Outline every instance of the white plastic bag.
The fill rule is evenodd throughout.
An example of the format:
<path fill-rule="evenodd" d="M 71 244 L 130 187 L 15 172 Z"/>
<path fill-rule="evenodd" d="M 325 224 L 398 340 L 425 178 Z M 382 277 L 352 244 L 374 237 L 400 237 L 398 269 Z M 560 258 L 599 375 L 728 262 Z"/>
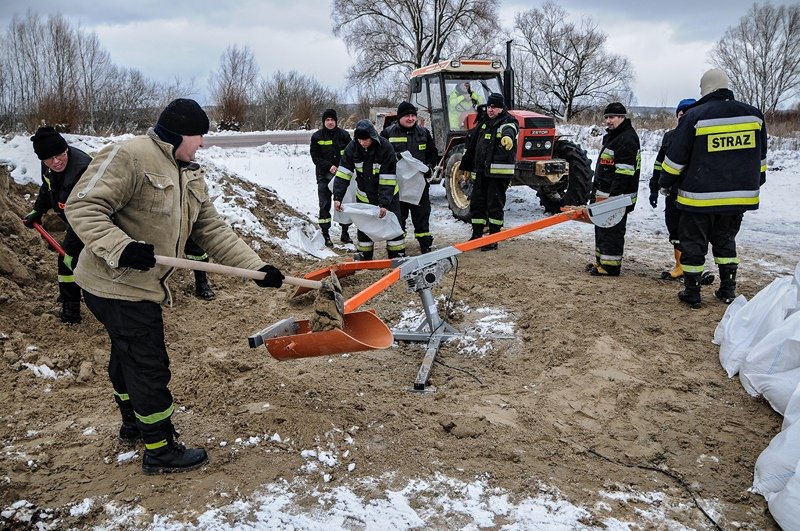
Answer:
<path fill-rule="evenodd" d="M 739 368 L 739 377 L 746 391 L 753 396 L 764 394 L 760 386 L 764 376 L 776 377 L 794 369 L 800 368 L 800 311 L 788 317 L 751 348 Z M 783 402 L 784 408 L 776 411 L 782 414 L 789 397 L 793 391 L 796 380 L 792 381 L 793 376 L 787 374 L 786 378 L 790 379 L 783 387 L 790 387 L 788 394 Z M 772 400 L 765 393 L 765 397 L 772 403 Z M 773 384 L 778 383 L 773 380 Z"/>
<path fill-rule="evenodd" d="M 800 529 L 800 462 L 799 462 L 792 477 L 788 480 L 784 489 L 767 497 L 769 510 L 771 515 L 782 529 L 789 530 L 793 530 Z"/>
<path fill-rule="evenodd" d="M 396 166 L 396 174 L 399 187 L 399 200 L 407 203 L 418 205 L 422 197 L 426 184 L 423 173 L 428 171 L 428 167 L 421 161 L 412 156 L 408 150 L 401 153 L 401 157 Z"/>
<path fill-rule="evenodd" d="M 797 288 L 794 282 L 794 277 L 781 277 L 776 279 L 742 306 L 729 307 L 722 319 L 714 336 L 720 347 L 720 361 L 730 378 L 738 373 L 748 351 L 771 331 L 781 325 L 784 320 L 797 303 Z M 733 314 L 726 319 L 728 312 Z"/>
<path fill-rule="evenodd" d="M 353 203 L 351 204 L 342 204 L 343 210 L 361 232 L 365 233 L 372 241 L 389 241 L 399 239 L 403 237 L 403 231 L 398 220 L 396 215 L 389 210 L 383 218 L 379 218 L 378 215 L 380 209 L 377 205 L 373 205 L 364 203 Z"/>
<path fill-rule="evenodd" d="M 795 473 L 800 456 L 800 423 L 794 423 L 784 429 L 772 439 L 767 448 L 761 453 L 756 462 L 754 476 L 753 491 L 763 496 L 769 500 L 770 495 L 779 492 L 785 488 L 788 481 Z"/>
<path fill-rule="evenodd" d="M 304 251 L 314 257 L 321 259 L 337 255 L 333 251 L 329 250 L 324 244 L 324 238 L 320 230 L 316 230 L 311 237 L 307 236 L 300 227 L 292 227 L 287 234 L 289 242 L 295 247 Z"/>
<path fill-rule="evenodd" d="M 356 203 L 356 192 L 357 186 L 355 178 L 352 178 L 342 200 L 342 204 Z M 332 217 L 333 221 L 343 224 L 350 224 L 353 222 L 345 213 L 337 211 L 334 207 Z M 331 192 L 333 192 L 333 184 L 336 178 L 335 177 L 329 182 L 328 187 Z"/>

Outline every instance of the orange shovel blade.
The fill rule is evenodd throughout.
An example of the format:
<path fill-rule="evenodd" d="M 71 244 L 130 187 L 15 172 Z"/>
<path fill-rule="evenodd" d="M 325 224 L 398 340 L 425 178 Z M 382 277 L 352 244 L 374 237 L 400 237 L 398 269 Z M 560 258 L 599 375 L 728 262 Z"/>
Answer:
<path fill-rule="evenodd" d="M 271 338 L 264 341 L 271 356 L 280 360 L 339 354 L 353 352 L 384 349 L 390 347 L 393 342 L 393 336 L 391 330 L 377 317 L 373 311 L 350 312 L 344 315 L 344 329 L 335 329 L 327 331 L 317 332 L 312 331 L 308 320 L 297 321 L 298 330 L 296 334 Z"/>

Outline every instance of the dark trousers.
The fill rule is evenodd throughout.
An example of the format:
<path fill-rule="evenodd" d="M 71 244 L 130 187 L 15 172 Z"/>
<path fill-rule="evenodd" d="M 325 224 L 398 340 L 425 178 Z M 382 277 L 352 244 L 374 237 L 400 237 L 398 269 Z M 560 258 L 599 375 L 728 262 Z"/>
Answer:
<path fill-rule="evenodd" d="M 368 235 L 357 229 L 357 239 L 356 246 L 357 250 L 364 254 L 368 260 L 372 260 L 374 249 L 374 242 Z M 389 258 L 395 258 L 405 253 L 405 245 L 403 232 L 393 239 L 387 240 L 387 252 Z M 387 210 L 393 213 L 400 219 L 400 205 L 399 196 L 395 195 Z"/>
<path fill-rule="evenodd" d="M 681 213 L 682 211 L 676 207 L 677 194 L 670 194 L 666 199 L 665 204 L 666 204 L 664 213 L 665 219 L 665 223 L 667 228 L 669 241 L 671 242 L 676 249 L 681 250 L 679 234 L 679 224 Z"/>
<path fill-rule="evenodd" d="M 197 244 L 191 237 L 186 242 L 184 249 L 184 254 L 187 259 L 199 261 L 208 261 L 208 256 L 204 249 Z"/>
<path fill-rule="evenodd" d="M 496 233 L 502 229 L 504 220 L 504 209 L 506 202 L 506 193 L 512 179 L 489 177 L 482 172 L 477 172 L 470 198 L 470 215 L 474 231 L 477 225 L 484 225 L 488 224 L 490 233 Z"/>
<path fill-rule="evenodd" d="M 730 264 L 738 263 L 735 238 L 740 228 L 744 213 L 732 214 L 711 214 L 682 211 L 680 216 L 679 233 L 682 248 L 681 265 L 686 272 L 702 273 L 709 242 L 712 247 L 712 252 L 716 263 Z"/>
<path fill-rule="evenodd" d="M 405 234 L 407 221 L 410 214 L 414 229 L 414 237 L 423 245 L 430 246 L 432 242 L 429 223 L 431 211 L 431 206 L 429 194 L 429 183 L 426 183 L 425 187 L 418 205 L 404 202 L 400 202 L 400 216 L 399 221 Z"/>
<path fill-rule="evenodd" d="M 173 399 L 168 387 L 171 375 L 165 342 L 161 305 L 148 301 L 129 301 L 100 297 L 85 291 L 84 297 L 87 307 L 105 327 L 111 341 L 111 351 L 108 372 L 118 404 L 122 407 L 131 405 L 136 415 L 137 424 L 143 436 L 145 444 L 158 442 L 164 439 L 165 426 L 169 424 L 173 409 Z"/>
<path fill-rule="evenodd" d="M 84 246 L 82 242 L 70 228 L 66 232 L 65 237 L 62 243 L 62 247 L 66 253 L 70 258 L 71 262 L 68 264 L 64 257 L 58 255 L 57 265 L 59 292 L 59 297 L 62 302 L 80 302 L 81 298 L 81 291 L 79 287 L 75 282 L 73 272 L 77 264 L 80 253 Z"/>
<path fill-rule="evenodd" d="M 612 274 L 619 273 L 623 257 L 627 220 L 627 211 L 621 221 L 612 227 L 606 228 L 595 226 L 596 262 L 604 268 L 608 273 Z"/>
<path fill-rule="evenodd" d="M 329 178 L 317 176 L 317 190 L 319 206 L 319 210 L 318 223 L 321 228 L 330 228 L 332 223 L 332 216 L 331 212 L 332 206 L 332 193 L 328 187 L 328 185 L 333 176 L 329 174 Z"/>

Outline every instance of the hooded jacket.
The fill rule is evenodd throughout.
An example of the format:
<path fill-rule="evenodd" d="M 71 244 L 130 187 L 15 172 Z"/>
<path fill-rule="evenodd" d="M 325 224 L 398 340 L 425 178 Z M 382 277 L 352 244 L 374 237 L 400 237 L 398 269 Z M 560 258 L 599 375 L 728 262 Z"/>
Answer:
<path fill-rule="evenodd" d="M 593 194 L 595 200 L 625 194 L 632 194 L 633 205 L 626 208 L 629 213 L 635 206 L 638 189 L 641 165 L 640 140 L 632 125 L 630 119 L 626 118 L 619 126 L 612 130 L 607 130 L 607 134 L 603 136 L 602 145 L 595 167 Z"/>
<path fill-rule="evenodd" d="M 662 187 L 671 187 L 678 183 L 677 207 L 682 210 L 711 213 L 734 214 L 758 208 L 760 187 L 766 180 L 767 132 L 763 114 L 753 106 L 735 100 L 732 92 L 728 89 L 719 89 L 703 97 L 685 113 L 674 133 L 662 165 L 662 174 L 658 184 Z"/>
<path fill-rule="evenodd" d="M 254 270 L 262 268 L 265 264 L 219 215 L 209 197 L 203 170 L 194 162 L 180 169 L 173 155 L 173 145 L 159 139 L 151 128 L 147 134 L 106 147 L 96 156 L 74 188 L 67 202 L 67 217 L 75 232 L 85 244 L 75 271 L 75 280 L 81 288 L 97 296 L 130 301 L 148 301 L 171 304 L 171 294 L 166 282 L 175 269 L 158 264 L 146 272 L 119 266 L 119 258 L 124 248 L 134 240 L 154 245 L 156 254 L 172 257 L 180 256 L 189 237 L 206 250 L 211 258 L 222 264 Z"/>
<path fill-rule="evenodd" d="M 356 197 L 357 201 L 370 204 L 389 209 L 398 192 L 396 173 L 396 155 L 392 146 L 385 138 L 379 136 L 375 128 L 369 120 L 360 120 L 356 125 L 354 137 L 345 149 L 334 180 L 333 197 L 335 201 L 342 201 L 351 180 L 355 177 L 357 185 Z M 363 149 L 356 138 L 360 135 L 367 134 L 372 141 L 368 149 Z"/>

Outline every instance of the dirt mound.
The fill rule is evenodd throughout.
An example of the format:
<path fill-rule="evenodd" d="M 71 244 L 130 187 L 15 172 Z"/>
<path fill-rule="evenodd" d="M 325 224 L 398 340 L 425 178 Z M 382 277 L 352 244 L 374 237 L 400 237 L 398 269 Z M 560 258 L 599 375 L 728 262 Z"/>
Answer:
<path fill-rule="evenodd" d="M 263 348 L 249 349 L 246 336 L 284 317 L 312 311 L 309 296 L 290 302 L 288 290 L 260 290 L 251 282 L 210 276 L 218 298 L 209 302 L 193 298 L 190 273 L 175 276 L 176 307 L 165 310 L 166 334 L 173 367 L 172 388 L 182 442 L 208 447 L 211 462 L 199 472 L 172 477 L 144 477 L 138 460 L 119 460 L 129 449 L 117 442 L 118 419 L 105 370 L 110 345 L 102 327 L 84 309 L 84 323 L 65 327 L 57 320 L 55 259 L 35 233 L 25 230 L 17 219 L 29 210 L 31 187 L 16 187 L 0 169 L 1 248 L 0 253 L 0 392 L 3 396 L 0 507 L 22 499 L 67 525 L 85 526 L 104 521 L 100 508 L 71 517 L 66 505 L 97 496 L 123 507 L 144 507 L 143 522 L 165 512 L 191 522 L 199 512 L 248 496 L 266 483 L 301 478 L 321 490 L 358 478 L 381 478 L 358 492 L 365 497 L 404 480 L 440 473 L 469 482 L 478 476 L 520 498 L 535 495 L 539 482 L 559 489 L 572 501 L 592 509 L 597 526 L 605 517 L 637 522 L 636 504 L 596 505 L 598 493 L 665 492 L 672 501 L 665 513 L 688 527 L 713 527 L 696 505 L 710 511 L 723 527 L 775 528 L 762 497 L 748 493 L 755 461 L 782 423 L 764 402 L 747 397 L 737 380 L 726 379 L 710 339 L 725 306 L 708 300 L 703 309 L 688 312 L 675 299 L 678 284 L 656 280 L 657 270 L 632 258 L 620 278 L 598 278 L 586 275 L 578 257 L 586 254 L 561 241 L 523 239 L 501 243 L 498 251 L 466 253 L 435 296 L 453 295 L 450 323 L 461 330 L 474 331 L 486 306 L 503 310 L 514 327 L 511 340 L 488 337 L 445 343 L 431 374 L 431 394 L 408 393 L 424 353 L 422 346 L 405 344 L 387 350 L 283 362 L 274 361 Z M 366 305 L 392 325 L 408 311 L 422 312 L 419 299 L 398 283 Z M 265 244 L 261 256 L 296 276 L 320 265 L 302 261 Z M 306 466 L 305 449 L 334 452 L 339 459 L 322 474 Z M 379 273 L 362 273 L 341 280 L 346 296 L 376 280 Z M 263 194 L 257 217 L 269 225 L 284 205 Z M 754 279 L 741 286 L 750 297 L 770 279 Z M 47 380 L 33 374 L 45 368 L 63 377 Z M 316 507 L 319 500 L 310 493 L 295 500 Z M 443 527 L 459 527 L 458 518 L 438 523 Z M 45 218 L 47 228 L 59 232 L 54 220 Z M 625 251 L 636 257 L 635 242 Z"/>

